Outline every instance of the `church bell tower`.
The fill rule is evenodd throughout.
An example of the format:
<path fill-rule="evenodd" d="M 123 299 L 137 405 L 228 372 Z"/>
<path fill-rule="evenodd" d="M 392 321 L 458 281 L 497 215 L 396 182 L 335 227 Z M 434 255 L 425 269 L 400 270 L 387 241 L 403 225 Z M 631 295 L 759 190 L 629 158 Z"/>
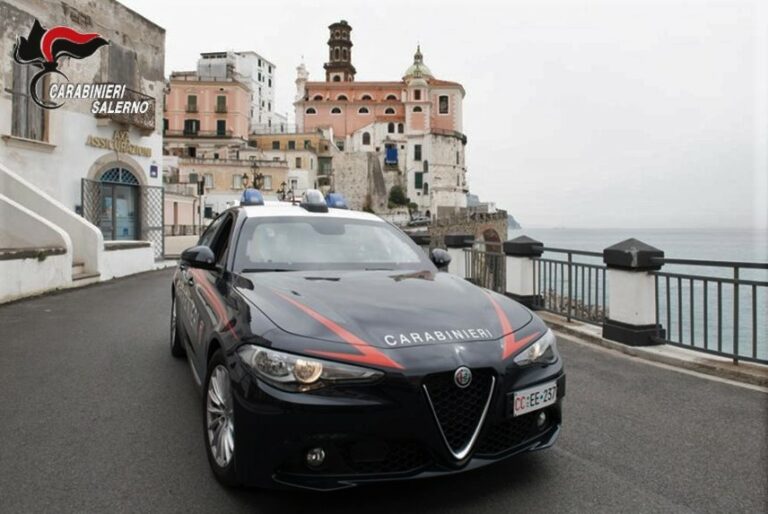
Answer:
<path fill-rule="evenodd" d="M 329 60 L 323 65 L 326 72 L 326 81 L 331 82 L 341 82 L 354 81 L 355 69 L 351 62 L 352 54 L 352 45 L 350 34 L 352 29 L 345 19 L 329 25 L 330 36 L 328 41 L 329 51 Z"/>

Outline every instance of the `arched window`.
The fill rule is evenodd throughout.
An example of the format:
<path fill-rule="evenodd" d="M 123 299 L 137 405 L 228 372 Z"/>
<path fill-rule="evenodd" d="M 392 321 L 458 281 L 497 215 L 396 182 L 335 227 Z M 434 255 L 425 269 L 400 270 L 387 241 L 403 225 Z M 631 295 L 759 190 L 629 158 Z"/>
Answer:
<path fill-rule="evenodd" d="M 398 123 L 397 131 L 402 134 L 404 131 L 404 124 L 402 123 Z"/>
<path fill-rule="evenodd" d="M 366 94 L 361 97 L 361 100 L 368 101 L 372 100 L 372 99 L 371 95 Z"/>
<path fill-rule="evenodd" d="M 103 172 L 100 178 L 101 182 L 117 183 L 131 185 L 140 185 L 139 181 L 132 172 L 127 169 L 121 168 L 112 168 Z"/>
<path fill-rule="evenodd" d="M 360 107 L 358 111 L 358 114 L 369 114 L 369 109 L 366 107 Z"/>
<path fill-rule="evenodd" d="M 394 115 L 395 113 L 395 109 L 391 107 L 389 107 L 385 109 L 385 114 L 388 115 Z"/>
<path fill-rule="evenodd" d="M 346 61 L 348 58 L 348 50 L 347 48 L 343 48 L 342 53 L 342 59 Z"/>
<path fill-rule="evenodd" d="M 429 188 L 428 183 L 425 182 L 423 185 L 423 193 L 424 195 L 428 195 L 429 193 Z"/>
<path fill-rule="evenodd" d="M 392 100 L 396 101 L 398 99 L 396 95 L 392 94 L 390 94 L 386 96 L 386 100 Z"/>
<path fill-rule="evenodd" d="M 369 132 L 364 132 L 362 136 L 362 144 L 365 145 L 370 145 L 371 143 L 371 137 Z"/>
<path fill-rule="evenodd" d="M 347 95 L 341 94 L 337 96 L 337 100 L 340 101 L 347 101 L 348 99 Z"/>
<path fill-rule="evenodd" d="M 338 30 L 337 29 L 334 33 L 334 37 L 338 39 L 340 36 L 340 31 Z"/>
<path fill-rule="evenodd" d="M 333 78 L 333 81 L 336 82 L 340 82 L 341 78 L 339 75 L 335 75 Z"/>
<path fill-rule="evenodd" d="M 422 112 L 422 108 L 420 106 L 416 106 L 413 108 L 413 112 L 416 113 L 420 113 Z"/>
<path fill-rule="evenodd" d="M 323 100 L 323 96 L 318 94 L 313 97 L 313 100 L 317 101 L 321 101 Z"/>
<path fill-rule="evenodd" d="M 315 108 L 311 107 L 310 107 L 305 110 L 305 114 L 310 115 L 318 114 Z"/>
<path fill-rule="evenodd" d="M 388 125 L 388 133 L 394 133 L 395 131 L 395 124 L 391 122 Z"/>
<path fill-rule="evenodd" d="M 341 114 L 342 111 L 341 110 L 339 107 L 335 107 L 331 109 L 331 114 Z"/>
<path fill-rule="evenodd" d="M 337 46 L 334 50 L 334 59 L 337 60 L 339 59 L 340 55 L 340 50 Z"/>

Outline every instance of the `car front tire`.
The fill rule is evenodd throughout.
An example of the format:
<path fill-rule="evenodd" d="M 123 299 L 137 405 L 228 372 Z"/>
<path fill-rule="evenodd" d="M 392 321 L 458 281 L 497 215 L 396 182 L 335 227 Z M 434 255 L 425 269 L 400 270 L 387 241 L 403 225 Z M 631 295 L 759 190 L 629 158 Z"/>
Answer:
<path fill-rule="evenodd" d="M 178 309 L 175 294 L 172 297 L 172 301 L 170 321 L 170 344 L 171 354 L 175 357 L 180 358 L 186 356 L 186 352 L 181 337 L 182 334 L 180 326 L 180 320 L 178 316 Z"/>
<path fill-rule="evenodd" d="M 235 422 L 233 408 L 234 403 L 231 388 L 231 378 L 222 352 L 218 349 L 212 356 L 208 366 L 205 383 L 203 401 L 203 428 L 206 450 L 209 463 L 216 478 L 220 483 L 228 487 L 240 486 L 235 473 Z"/>

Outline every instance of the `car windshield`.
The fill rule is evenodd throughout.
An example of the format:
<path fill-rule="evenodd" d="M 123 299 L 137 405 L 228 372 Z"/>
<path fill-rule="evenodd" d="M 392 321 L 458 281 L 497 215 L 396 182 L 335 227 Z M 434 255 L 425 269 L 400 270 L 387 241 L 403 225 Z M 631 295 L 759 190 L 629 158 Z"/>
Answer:
<path fill-rule="evenodd" d="M 397 270 L 432 270 L 433 266 L 421 249 L 406 235 L 386 222 L 332 217 L 308 217 L 286 216 L 280 217 L 248 218 L 243 225 L 238 238 L 234 267 L 236 272 L 261 271 L 327 270 L 343 269 L 370 270 L 376 269 Z"/>

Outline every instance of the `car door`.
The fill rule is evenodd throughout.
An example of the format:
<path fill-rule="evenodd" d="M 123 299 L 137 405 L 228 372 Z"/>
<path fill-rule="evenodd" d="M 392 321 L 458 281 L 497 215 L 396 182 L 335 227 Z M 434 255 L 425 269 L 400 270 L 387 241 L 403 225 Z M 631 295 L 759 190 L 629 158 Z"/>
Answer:
<path fill-rule="evenodd" d="M 194 291 L 195 277 L 199 272 L 190 268 L 182 263 L 180 266 L 180 271 L 176 285 L 178 315 L 181 320 L 182 326 L 188 337 L 192 352 L 196 354 L 196 345 L 193 343 L 198 336 L 198 326 L 200 315 L 199 309 L 194 299 L 195 292 Z M 197 244 L 211 247 L 218 230 L 221 226 L 224 219 L 220 217 L 213 221 L 202 234 Z"/>
<path fill-rule="evenodd" d="M 201 370 L 205 368 L 206 346 L 210 339 L 213 332 L 223 327 L 228 321 L 230 314 L 226 306 L 225 289 L 220 286 L 220 280 L 225 271 L 225 262 L 234 223 L 234 214 L 228 211 L 217 218 L 215 227 L 208 244 L 215 256 L 216 268 L 209 270 L 198 269 L 192 272 L 188 284 L 194 306 L 198 314 L 197 325 L 194 330 L 194 334 L 190 339 L 193 351 L 197 355 Z"/>

